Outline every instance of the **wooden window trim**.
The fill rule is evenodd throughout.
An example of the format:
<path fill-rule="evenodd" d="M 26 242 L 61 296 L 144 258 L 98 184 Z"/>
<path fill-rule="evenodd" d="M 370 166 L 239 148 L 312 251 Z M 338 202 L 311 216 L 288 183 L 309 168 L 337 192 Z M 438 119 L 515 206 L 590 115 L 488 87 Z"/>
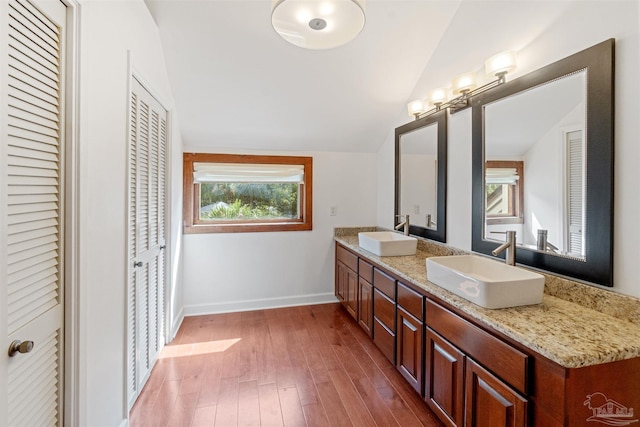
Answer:
<path fill-rule="evenodd" d="M 305 231 L 312 230 L 312 191 L 313 161 L 312 157 L 294 156 L 248 155 L 224 154 L 192 153 L 183 153 L 183 234 L 214 233 L 297 231 Z M 213 224 L 198 222 L 199 216 L 196 209 L 198 205 L 193 176 L 194 169 L 193 165 L 200 162 L 207 163 L 234 163 L 267 164 L 300 165 L 304 166 L 304 182 L 301 187 L 301 220 L 285 221 L 280 220 L 252 221 Z"/>
<path fill-rule="evenodd" d="M 515 168 L 519 178 L 516 183 L 514 192 L 517 196 L 513 202 L 516 215 L 514 216 L 498 216 L 492 217 L 486 216 L 486 221 L 487 225 L 506 224 L 524 224 L 524 161 L 486 161 L 485 168 Z M 486 194 L 486 187 L 484 191 Z"/>

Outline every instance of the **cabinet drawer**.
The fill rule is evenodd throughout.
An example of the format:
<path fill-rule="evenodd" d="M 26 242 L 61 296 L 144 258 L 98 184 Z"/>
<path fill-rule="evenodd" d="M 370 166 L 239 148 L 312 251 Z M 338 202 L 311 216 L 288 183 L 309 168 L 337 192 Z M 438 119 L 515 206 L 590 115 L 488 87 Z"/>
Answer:
<path fill-rule="evenodd" d="M 336 256 L 338 260 L 344 263 L 344 264 L 355 272 L 359 271 L 358 270 L 358 257 L 343 247 L 338 245 L 336 247 Z"/>
<path fill-rule="evenodd" d="M 362 259 L 359 259 L 359 266 L 358 270 L 360 277 L 361 277 L 365 280 L 371 284 L 373 283 L 373 265 L 367 262 Z"/>
<path fill-rule="evenodd" d="M 374 304 L 373 309 L 374 313 L 374 317 L 378 319 L 388 328 L 395 333 L 395 303 L 383 294 L 378 290 L 378 289 L 374 289 Z"/>
<path fill-rule="evenodd" d="M 373 325 L 374 330 L 373 333 L 373 342 L 381 351 L 390 362 L 395 365 L 395 334 L 384 326 L 379 320 L 374 318 Z"/>
<path fill-rule="evenodd" d="M 527 377 L 529 357 L 525 354 L 486 332 L 434 302 L 427 300 L 426 305 L 426 322 L 429 327 L 436 331 L 447 340 L 523 394 L 527 394 Z"/>
<path fill-rule="evenodd" d="M 397 302 L 400 306 L 419 320 L 424 322 L 423 307 L 423 296 L 400 282 L 398 282 L 397 289 Z"/>
<path fill-rule="evenodd" d="M 373 278 L 373 283 L 374 287 L 378 289 L 392 300 L 395 301 L 396 291 L 395 283 L 395 279 L 378 269 L 374 267 Z"/>

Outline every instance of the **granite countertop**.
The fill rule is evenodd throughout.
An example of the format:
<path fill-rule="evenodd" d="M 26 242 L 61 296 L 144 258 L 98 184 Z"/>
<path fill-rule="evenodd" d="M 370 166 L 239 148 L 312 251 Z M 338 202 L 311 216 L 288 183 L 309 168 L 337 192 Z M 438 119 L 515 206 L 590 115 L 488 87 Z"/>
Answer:
<path fill-rule="evenodd" d="M 446 254 L 440 253 L 437 246 L 424 250 L 425 245 L 419 245 L 415 256 L 379 257 L 359 247 L 357 234 L 336 233 L 335 240 L 376 263 L 393 273 L 457 308 L 483 324 L 496 330 L 566 368 L 576 368 L 632 358 L 640 357 L 640 324 L 623 317 L 618 317 L 575 302 L 544 293 L 542 304 L 502 309 L 486 309 L 472 303 L 428 281 L 426 274 L 426 258 Z M 640 301 L 629 296 L 624 302 L 640 313 Z"/>

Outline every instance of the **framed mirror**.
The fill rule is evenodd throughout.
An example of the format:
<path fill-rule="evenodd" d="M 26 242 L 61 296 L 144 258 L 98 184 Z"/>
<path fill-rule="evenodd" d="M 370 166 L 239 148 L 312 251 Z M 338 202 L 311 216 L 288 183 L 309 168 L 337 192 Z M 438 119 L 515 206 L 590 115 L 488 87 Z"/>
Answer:
<path fill-rule="evenodd" d="M 472 251 L 489 254 L 504 241 L 504 231 L 516 230 L 516 262 L 576 279 L 605 286 L 613 286 L 613 136 L 614 40 L 611 39 L 481 94 L 472 99 L 473 188 Z"/>
<path fill-rule="evenodd" d="M 446 241 L 446 184 L 447 162 L 447 111 L 442 110 L 399 127 L 395 129 L 395 225 L 401 222 L 399 215 L 410 215 L 410 234 L 442 242 Z"/>

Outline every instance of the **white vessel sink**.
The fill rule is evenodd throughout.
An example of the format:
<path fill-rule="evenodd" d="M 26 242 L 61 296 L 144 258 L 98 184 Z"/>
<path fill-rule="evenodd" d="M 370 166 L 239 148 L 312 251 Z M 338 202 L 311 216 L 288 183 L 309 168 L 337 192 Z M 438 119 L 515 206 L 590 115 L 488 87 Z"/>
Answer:
<path fill-rule="evenodd" d="M 362 232 L 358 233 L 359 247 L 379 256 L 400 256 L 415 255 L 417 247 L 417 239 L 413 237 L 403 235 L 399 233 L 388 231 L 383 231 L 379 232 Z"/>
<path fill-rule="evenodd" d="M 432 283 L 444 288 L 457 295 L 482 307 L 493 309 L 538 304 L 542 302 L 544 287 L 544 276 L 527 270 L 475 255 L 463 255 L 459 256 L 447 256 L 426 258 L 427 278 Z"/>

